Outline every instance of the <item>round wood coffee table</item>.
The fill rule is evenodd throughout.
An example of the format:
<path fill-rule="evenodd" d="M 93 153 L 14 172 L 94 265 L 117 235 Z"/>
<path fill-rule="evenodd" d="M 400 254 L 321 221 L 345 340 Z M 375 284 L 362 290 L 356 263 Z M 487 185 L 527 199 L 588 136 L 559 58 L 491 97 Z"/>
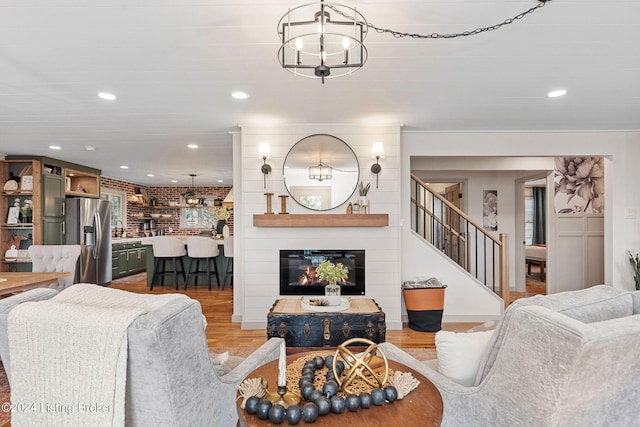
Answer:
<path fill-rule="evenodd" d="M 369 427 L 376 426 L 384 427 L 396 425 L 405 427 L 418 426 L 424 427 L 439 426 L 442 420 L 443 410 L 443 402 L 440 394 L 436 387 L 424 376 L 410 368 L 395 361 L 389 360 L 389 366 L 396 371 L 409 372 L 420 382 L 419 386 L 403 399 L 391 404 L 387 403 L 379 407 L 373 406 L 368 409 L 360 409 L 356 412 L 350 412 L 346 410 L 341 414 L 331 413 L 320 417 L 312 424 L 316 426 L 343 426 L 360 425 Z M 249 374 L 246 378 L 264 377 L 268 382 L 270 391 L 275 391 L 278 373 L 278 361 L 276 360 L 259 367 Z M 262 420 L 240 408 L 242 399 L 237 399 L 236 404 L 239 417 L 238 425 L 244 427 L 253 426 L 264 427 L 275 425 L 266 420 Z M 299 358 L 315 352 L 291 354 L 287 358 L 287 364 L 292 363 Z M 310 425 L 301 420 L 297 425 Z M 289 425 L 286 420 L 279 426 L 285 426 Z M 303 398 L 300 405 L 307 403 Z"/>

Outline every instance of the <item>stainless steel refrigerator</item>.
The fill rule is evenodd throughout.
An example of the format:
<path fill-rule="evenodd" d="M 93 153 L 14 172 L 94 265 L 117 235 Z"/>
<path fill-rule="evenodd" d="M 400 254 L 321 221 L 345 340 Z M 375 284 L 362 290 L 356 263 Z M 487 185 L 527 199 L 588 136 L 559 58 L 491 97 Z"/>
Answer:
<path fill-rule="evenodd" d="M 75 279 L 75 283 L 92 283 L 102 285 L 108 285 L 112 279 L 111 232 L 111 209 L 110 202 L 101 199 L 83 198 L 67 198 L 66 203 L 65 230 L 66 232 L 66 244 L 78 244 L 82 246 Z"/>

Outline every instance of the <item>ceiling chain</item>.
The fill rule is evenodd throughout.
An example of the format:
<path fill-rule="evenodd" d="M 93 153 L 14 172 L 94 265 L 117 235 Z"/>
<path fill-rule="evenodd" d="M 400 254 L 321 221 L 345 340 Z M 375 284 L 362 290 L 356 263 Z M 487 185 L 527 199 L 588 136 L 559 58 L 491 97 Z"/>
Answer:
<path fill-rule="evenodd" d="M 549 0 L 539 0 L 538 4 L 524 12 L 520 13 L 512 18 L 508 18 L 497 24 L 486 27 L 480 27 L 473 30 L 456 33 L 447 34 L 433 33 L 424 35 L 422 34 L 402 32 L 390 29 L 381 28 L 367 22 L 357 21 L 357 22 L 367 26 L 379 33 L 388 33 L 397 38 L 408 37 L 416 39 L 447 39 L 474 35 L 498 29 L 503 26 L 510 24 L 525 17 L 526 15 L 531 14 L 544 6 Z M 332 5 L 328 4 L 325 5 L 337 13 L 352 21 L 356 21 L 354 17 L 343 12 Z"/>

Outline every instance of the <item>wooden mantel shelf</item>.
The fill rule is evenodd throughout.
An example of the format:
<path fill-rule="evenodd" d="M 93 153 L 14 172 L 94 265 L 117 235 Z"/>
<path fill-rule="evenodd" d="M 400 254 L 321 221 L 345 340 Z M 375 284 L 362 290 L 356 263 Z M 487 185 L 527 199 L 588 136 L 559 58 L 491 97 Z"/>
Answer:
<path fill-rule="evenodd" d="M 388 226 L 388 214 L 269 214 L 259 214 L 253 216 L 253 225 L 256 227 L 383 227 Z"/>

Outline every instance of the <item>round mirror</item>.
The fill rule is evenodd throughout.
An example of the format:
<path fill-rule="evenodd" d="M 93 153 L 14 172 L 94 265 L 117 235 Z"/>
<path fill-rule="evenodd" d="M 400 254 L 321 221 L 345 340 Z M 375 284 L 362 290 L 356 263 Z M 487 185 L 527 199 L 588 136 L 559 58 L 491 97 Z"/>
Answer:
<path fill-rule="evenodd" d="M 297 142 L 291 149 L 285 158 L 283 174 L 285 186 L 293 199 L 301 205 L 310 209 L 319 211 L 333 209 L 348 201 L 356 189 L 359 178 L 359 164 L 356 156 L 352 149 L 342 140 L 333 136 L 325 134 L 319 134 L 306 137 Z"/>

